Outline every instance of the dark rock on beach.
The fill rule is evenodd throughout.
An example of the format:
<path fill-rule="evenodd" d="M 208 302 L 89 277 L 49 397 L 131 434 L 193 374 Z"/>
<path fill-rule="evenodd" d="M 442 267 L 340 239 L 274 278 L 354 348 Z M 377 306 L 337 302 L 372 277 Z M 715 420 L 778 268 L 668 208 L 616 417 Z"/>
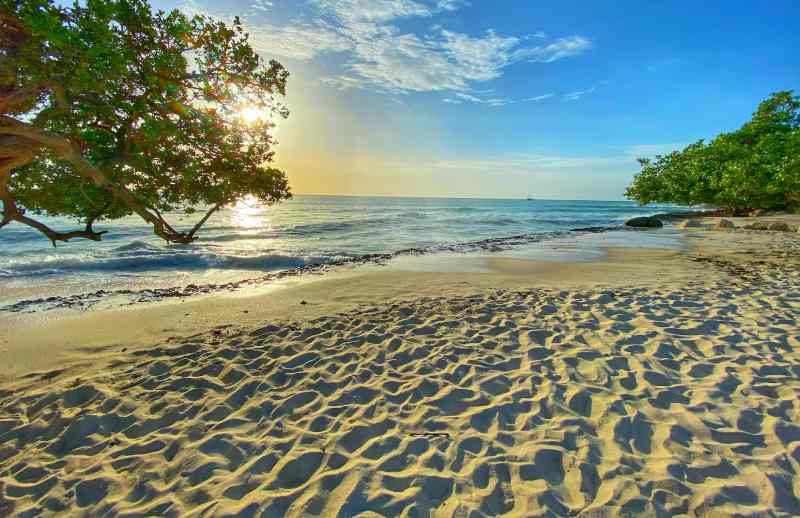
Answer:
<path fill-rule="evenodd" d="M 719 217 L 728 216 L 725 210 L 718 209 L 711 210 L 698 210 L 681 212 L 661 213 L 653 215 L 652 217 L 665 221 L 682 220 L 691 218 L 714 217 Z"/>
<path fill-rule="evenodd" d="M 755 222 L 751 224 L 746 226 L 745 228 L 751 230 L 769 230 L 769 224 L 768 224 L 764 222 Z"/>
<path fill-rule="evenodd" d="M 729 220 L 725 219 L 721 219 L 714 227 L 715 230 L 730 230 L 735 228 L 735 227 L 734 223 Z"/>
<path fill-rule="evenodd" d="M 774 231 L 779 231 L 788 232 L 793 231 L 791 227 L 788 223 L 784 222 L 775 222 L 769 225 L 769 230 Z"/>
<path fill-rule="evenodd" d="M 697 220 L 693 219 L 687 219 L 682 221 L 675 226 L 680 229 L 695 228 L 703 228 L 703 224 Z"/>
<path fill-rule="evenodd" d="M 626 221 L 625 225 L 628 227 L 637 228 L 660 228 L 664 226 L 661 220 L 655 217 L 637 217 Z"/>

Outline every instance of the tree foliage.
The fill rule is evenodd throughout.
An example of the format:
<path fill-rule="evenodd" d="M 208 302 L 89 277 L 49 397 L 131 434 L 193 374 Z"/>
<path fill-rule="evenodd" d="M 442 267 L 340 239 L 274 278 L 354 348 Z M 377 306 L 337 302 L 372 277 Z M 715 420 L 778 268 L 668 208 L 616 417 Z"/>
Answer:
<path fill-rule="evenodd" d="M 708 143 L 702 140 L 666 155 L 659 155 L 652 159 L 639 159 L 641 170 L 626 192 L 626 196 L 643 204 L 654 202 L 690 205 L 710 204 L 738 213 L 753 209 L 776 209 L 797 211 L 800 207 L 800 98 L 794 96 L 792 91 L 782 91 L 774 94 L 760 104 L 750 120 L 736 131 L 721 134 Z"/>
<path fill-rule="evenodd" d="M 277 61 L 266 63 L 252 48 L 238 18 L 230 25 L 201 16 L 190 17 L 178 11 L 153 11 L 145 0 L 84 0 L 64 9 L 51 0 L 0 0 L 0 199 L 4 203 L 0 227 L 15 221 L 37 228 L 55 243 L 76 237 L 100 240 L 102 235 L 91 227 L 95 221 L 136 214 L 152 225 L 155 233 L 170 242 L 189 243 L 213 211 L 249 193 L 267 204 L 291 197 L 284 173 L 269 166 L 273 158 L 272 120 L 289 115 L 279 98 L 284 95 L 288 73 Z M 171 226 L 161 214 L 178 208 L 192 212 L 200 207 L 207 211 L 193 228 L 181 231 Z M 84 222 L 84 230 L 58 232 L 29 216 L 43 213 L 73 217 Z M 242 110 L 265 115 L 247 121 Z"/>

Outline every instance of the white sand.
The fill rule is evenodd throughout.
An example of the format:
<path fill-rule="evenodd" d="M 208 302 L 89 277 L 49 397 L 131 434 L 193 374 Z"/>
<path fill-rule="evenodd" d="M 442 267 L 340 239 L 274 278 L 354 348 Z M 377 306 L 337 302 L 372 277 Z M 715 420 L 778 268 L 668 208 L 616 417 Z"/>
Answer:
<path fill-rule="evenodd" d="M 652 250 L 612 250 L 606 261 L 562 264 L 496 259 L 488 274 L 374 272 L 334 277 L 252 297 L 222 298 L 40 322 L 9 321 L 2 336 L 7 341 L 0 404 L 0 514 L 269 516 L 616 516 L 620 515 L 785 516 L 800 514 L 800 358 L 798 236 L 771 232 L 689 232 L 690 253 Z"/>

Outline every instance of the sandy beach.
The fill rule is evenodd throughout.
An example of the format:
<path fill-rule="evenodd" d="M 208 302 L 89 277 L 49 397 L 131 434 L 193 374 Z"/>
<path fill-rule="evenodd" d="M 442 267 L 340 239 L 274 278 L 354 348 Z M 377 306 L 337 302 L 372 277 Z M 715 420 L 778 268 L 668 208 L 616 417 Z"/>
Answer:
<path fill-rule="evenodd" d="M 607 248 L 602 258 L 585 261 L 533 261 L 500 255 L 483 261 L 477 271 L 412 271 L 399 268 L 358 268 L 304 280 L 294 280 L 264 290 L 81 313 L 3 316 L 0 336 L 0 515 L 349 517 L 614 516 L 788 516 L 800 514 L 800 269 L 800 233 L 743 231 L 717 232 L 700 229 L 681 233 L 685 251 L 657 248 Z"/>

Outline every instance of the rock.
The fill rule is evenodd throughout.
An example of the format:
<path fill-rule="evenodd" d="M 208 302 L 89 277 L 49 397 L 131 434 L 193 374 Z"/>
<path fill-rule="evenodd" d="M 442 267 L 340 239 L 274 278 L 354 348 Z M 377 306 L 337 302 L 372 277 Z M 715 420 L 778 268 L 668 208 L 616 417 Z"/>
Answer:
<path fill-rule="evenodd" d="M 692 219 L 687 219 L 677 224 L 676 227 L 680 229 L 695 228 L 702 228 L 703 226 L 698 220 Z"/>
<path fill-rule="evenodd" d="M 730 230 L 735 228 L 735 227 L 734 223 L 729 220 L 725 219 L 720 219 L 720 220 L 714 227 L 715 230 Z"/>
<path fill-rule="evenodd" d="M 774 231 L 779 231 L 788 232 L 792 230 L 790 226 L 790 225 L 785 222 L 775 222 L 771 224 L 770 224 L 768 228 L 769 230 Z"/>
<path fill-rule="evenodd" d="M 663 223 L 658 219 L 654 217 L 637 217 L 629 220 L 625 223 L 626 226 L 636 228 L 659 228 L 663 227 Z"/>
<path fill-rule="evenodd" d="M 764 210 L 762 209 L 755 209 L 751 211 L 750 210 L 749 216 L 752 217 L 758 217 L 764 215 Z"/>
<path fill-rule="evenodd" d="M 769 226 L 767 223 L 761 222 L 756 222 L 744 227 L 751 230 L 769 230 Z"/>

